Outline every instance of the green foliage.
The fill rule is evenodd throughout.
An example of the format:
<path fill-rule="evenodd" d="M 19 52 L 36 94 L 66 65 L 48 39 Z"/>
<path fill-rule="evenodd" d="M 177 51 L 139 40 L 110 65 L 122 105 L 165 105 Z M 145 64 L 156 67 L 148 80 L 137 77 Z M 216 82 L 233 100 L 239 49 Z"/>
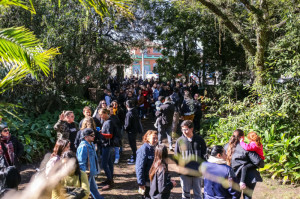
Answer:
<path fill-rule="evenodd" d="M 17 120 L 14 118 L 4 118 L 9 120 L 9 125 L 11 129 L 12 134 L 18 137 L 18 138 L 23 144 L 25 148 L 25 153 L 22 157 L 24 162 L 36 162 L 40 160 L 47 152 L 52 152 L 56 139 L 56 133 L 53 128 L 53 127 L 58 120 L 61 111 L 56 111 L 52 113 L 46 112 L 37 116 L 34 112 L 26 111 L 25 113 L 23 109 L 18 109 L 19 113 L 16 114 L 21 120 Z M 64 110 L 73 110 L 75 117 L 75 122 L 79 123 L 83 117 L 82 110 L 84 106 L 89 106 L 94 108 L 97 106 L 89 101 L 79 99 L 79 98 L 74 97 L 66 100 L 68 102 Z"/>
<path fill-rule="evenodd" d="M 260 171 L 265 171 L 271 173 L 273 178 L 282 178 L 283 180 L 299 181 L 300 177 L 299 175 L 300 167 L 298 166 L 300 162 L 300 156 L 299 152 L 300 148 L 299 136 L 300 126 L 299 122 L 300 116 L 300 102 L 299 87 L 294 87 L 294 89 L 286 90 L 280 85 L 269 86 L 265 87 L 261 96 L 257 100 L 256 95 L 247 97 L 242 101 L 234 101 L 226 97 L 222 97 L 219 102 L 209 100 L 206 102 L 212 104 L 209 111 L 211 114 L 205 115 L 208 119 L 203 122 L 204 129 L 202 133 L 206 133 L 208 135 L 207 139 L 208 145 L 212 145 L 219 144 L 223 145 L 228 142 L 234 130 L 238 128 L 242 129 L 246 134 L 251 131 L 256 131 L 262 138 L 267 165 Z"/>
<path fill-rule="evenodd" d="M 86 8 L 90 11 L 91 8 L 93 8 L 96 13 L 100 16 L 102 20 L 106 17 L 114 18 L 114 17 L 122 15 L 130 19 L 134 18 L 134 16 L 130 9 L 131 4 L 132 6 L 133 1 L 131 0 L 104 0 L 97 1 L 91 0 L 79 0 L 80 3 Z"/>
<path fill-rule="evenodd" d="M 9 90 L 1 96 L 1 100 L 12 103 L 16 103 L 39 114 L 56 109 L 62 109 L 65 105 L 65 99 L 72 99 L 71 96 L 82 98 L 89 98 L 88 87 L 99 88 L 106 83 L 110 67 L 129 65 L 131 60 L 127 47 L 120 42 L 130 41 L 132 36 L 128 30 L 128 19 L 119 17 L 117 21 L 113 24 L 111 20 L 106 17 L 104 21 L 90 7 L 90 11 L 89 15 L 79 1 L 61 1 L 59 6 L 56 1 L 40 0 L 38 1 L 32 1 L 36 8 L 36 14 L 32 15 L 26 10 L 19 8 L 7 8 L 0 19 L 0 26 L 4 28 L 14 26 L 24 26 L 28 29 L 32 29 L 36 36 L 46 48 L 56 47 L 60 47 L 61 54 L 54 59 L 46 72 L 52 74 L 42 78 L 38 81 L 21 72 L 24 81 L 16 87 L 16 82 L 13 82 L 14 90 Z M 106 3 L 119 2 L 117 1 L 107 1 Z M 21 37 L 28 40 L 32 37 Z M 2 70 L 0 70 L 0 80 L 2 76 Z M 11 72 L 19 72 L 15 70 Z M 39 52 L 38 50 L 33 52 Z"/>

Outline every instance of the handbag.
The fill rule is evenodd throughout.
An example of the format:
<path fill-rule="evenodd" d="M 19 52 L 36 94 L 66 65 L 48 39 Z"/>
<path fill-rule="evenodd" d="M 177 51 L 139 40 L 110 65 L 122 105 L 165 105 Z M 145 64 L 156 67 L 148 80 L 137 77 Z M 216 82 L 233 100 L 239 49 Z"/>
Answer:
<path fill-rule="evenodd" d="M 81 199 L 85 197 L 86 193 L 85 193 L 83 188 L 81 188 L 82 183 L 81 180 L 81 175 L 80 172 L 78 178 L 79 176 L 80 187 L 68 186 L 63 187 L 65 188 L 65 192 L 64 197 L 67 199 Z"/>
<path fill-rule="evenodd" d="M 85 197 L 86 193 L 85 193 L 83 188 L 79 187 L 72 187 L 69 186 L 65 187 L 66 194 L 65 192 L 64 196 L 67 199 L 81 199 Z"/>

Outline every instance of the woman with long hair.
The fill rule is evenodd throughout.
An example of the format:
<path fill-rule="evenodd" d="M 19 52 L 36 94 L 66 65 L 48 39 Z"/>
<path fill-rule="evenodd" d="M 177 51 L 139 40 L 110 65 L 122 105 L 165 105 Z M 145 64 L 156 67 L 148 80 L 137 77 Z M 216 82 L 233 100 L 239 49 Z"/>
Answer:
<path fill-rule="evenodd" d="M 208 154 L 207 162 L 203 162 L 201 165 L 201 172 L 204 178 L 204 198 L 217 198 L 221 199 L 238 198 L 240 197 L 240 193 L 238 190 L 238 182 L 236 178 L 235 174 L 232 168 L 227 165 L 226 158 L 227 160 L 225 149 L 221 146 L 215 146 L 207 149 L 207 156 Z"/>
<path fill-rule="evenodd" d="M 47 177 L 51 170 L 57 162 L 61 159 L 61 155 L 66 151 L 70 150 L 70 141 L 68 140 L 62 139 L 58 139 L 55 145 L 52 153 L 50 157 L 50 160 L 47 162 L 45 172 Z"/>
<path fill-rule="evenodd" d="M 241 178 L 241 172 L 244 166 L 250 163 L 256 166 L 251 168 L 247 169 L 247 174 L 245 178 L 245 183 L 247 187 L 247 189 L 245 189 L 243 194 L 245 199 L 251 199 L 252 197 L 253 192 L 257 182 L 262 182 L 262 179 L 259 172 L 258 173 L 257 168 L 263 168 L 264 166 L 264 162 L 257 153 L 256 153 L 252 151 L 245 151 L 240 144 L 240 140 L 244 137 L 244 133 L 242 130 L 238 129 L 233 132 L 233 134 L 230 139 L 228 144 L 224 147 L 226 151 L 227 157 L 227 164 L 232 167 L 236 175 L 239 182 L 240 182 Z"/>
<path fill-rule="evenodd" d="M 62 165 L 65 165 L 70 159 L 74 159 L 75 161 L 75 166 L 73 170 L 65 177 L 62 179 L 52 192 L 52 199 L 61 199 L 68 198 L 67 196 L 72 195 L 70 194 L 76 195 L 76 198 L 88 199 L 89 197 L 90 191 L 88 179 L 87 175 L 85 172 L 81 171 L 79 165 L 78 160 L 75 153 L 71 151 L 65 151 L 61 157 L 62 163 Z"/>
<path fill-rule="evenodd" d="M 137 153 L 136 164 L 136 170 L 137 182 L 139 186 L 139 191 L 142 195 L 142 198 L 149 199 L 150 199 L 149 190 L 150 192 L 150 186 L 149 171 L 152 165 L 154 158 L 155 151 L 155 147 L 158 141 L 157 131 L 152 130 L 148 130 L 143 137 L 143 140 L 144 144 L 137 150 L 136 155 Z"/>
<path fill-rule="evenodd" d="M 176 186 L 176 181 L 172 180 L 168 171 L 168 166 L 166 162 L 168 155 L 167 147 L 163 144 L 159 144 L 155 149 L 155 157 L 152 165 L 149 172 L 150 184 L 150 194 L 151 198 L 160 199 L 168 199 L 170 196 L 171 189 Z"/>
<path fill-rule="evenodd" d="M 116 100 L 115 100 L 113 101 L 112 102 L 112 109 L 110 106 L 110 110 L 111 108 L 112 110 L 110 114 L 112 119 L 113 118 L 114 119 L 120 133 L 120 135 L 123 135 L 123 128 L 126 114 L 125 116 L 125 114 L 124 110 L 121 108 Z M 115 159 L 114 164 L 118 164 L 119 163 L 120 155 L 121 151 L 122 153 L 122 146 L 120 147 L 115 147 Z"/>

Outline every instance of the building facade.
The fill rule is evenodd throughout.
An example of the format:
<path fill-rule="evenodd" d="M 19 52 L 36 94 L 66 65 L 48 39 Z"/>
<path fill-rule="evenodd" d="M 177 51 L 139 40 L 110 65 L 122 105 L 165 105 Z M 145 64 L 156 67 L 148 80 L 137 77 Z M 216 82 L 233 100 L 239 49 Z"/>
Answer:
<path fill-rule="evenodd" d="M 139 48 L 132 48 L 130 51 L 132 59 L 134 60 L 132 64 L 125 70 L 125 74 L 129 76 L 133 75 L 138 77 L 142 76 L 142 64 L 143 66 L 142 59 L 142 55 L 144 52 L 144 62 L 145 74 L 149 74 L 148 73 L 153 71 L 156 66 L 156 61 L 157 59 L 162 57 L 161 50 L 160 48 L 150 47 L 148 47 L 148 48 L 144 50 Z"/>

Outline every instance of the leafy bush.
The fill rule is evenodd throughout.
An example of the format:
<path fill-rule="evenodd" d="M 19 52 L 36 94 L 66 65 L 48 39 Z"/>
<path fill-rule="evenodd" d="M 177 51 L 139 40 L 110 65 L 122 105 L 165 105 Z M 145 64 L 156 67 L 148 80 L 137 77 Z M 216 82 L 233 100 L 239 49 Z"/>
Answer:
<path fill-rule="evenodd" d="M 58 120 L 61 111 L 56 111 L 52 113 L 48 112 L 36 116 L 34 112 L 29 111 L 24 113 L 19 113 L 18 116 L 22 121 L 18 120 L 15 118 L 9 118 L 9 125 L 11 129 L 12 134 L 17 136 L 18 138 L 24 145 L 25 154 L 23 156 L 23 161 L 28 162 L 32 162 L 39 161 L 47 152 L 51 152 L 55 143 L 56 139 L 56 133 L 53 128 L 53 127 Z M 87 100 L 83 100 L 76 98 L 72 98 L 66 99 L 72 106 L 76 105 L 76 107 L 66 106 L 65 110 L 72 110 L 75 115 L 75 122 L 79 122 L 83 117 L 82 112 L 83 106 L 90 106 L 94 108 L 96 105 Z M 18 110 L 21 112 L 25 110 Z"/>
<path fill-rule="evenodd" d="M 294 81 L 283 85 L 266 86 L 259 97 L 255 95 L 250 96 L 241 101 L 236 102 L 227 97 L 220 98 L 220 101 L 213 101 L 207 98 L 206 103 L 211 104 L 209 112 L 206 116 L 207 119 L 203 121 L 203 131 L 207 136 L 206 140 L 208 145 L 219 144 L 223 145 L 228 142 L 234 130 L 238 128 L 242 129 L 246 134 L 250 131 L 256 131 L 262 138 L 267 165 L 260 171 L 270 173 L 273 179 L 277 178 L 282 179 L 284 183 L 288 180 L 292 182 L 299 182 L 300 178 L 300 146 L 299 137 L 300 126 L 299 122 L 300 116 L 300 103 L 299 86 L 295 86 L 285 89 L 290 85 L 294 84 Z"/>

